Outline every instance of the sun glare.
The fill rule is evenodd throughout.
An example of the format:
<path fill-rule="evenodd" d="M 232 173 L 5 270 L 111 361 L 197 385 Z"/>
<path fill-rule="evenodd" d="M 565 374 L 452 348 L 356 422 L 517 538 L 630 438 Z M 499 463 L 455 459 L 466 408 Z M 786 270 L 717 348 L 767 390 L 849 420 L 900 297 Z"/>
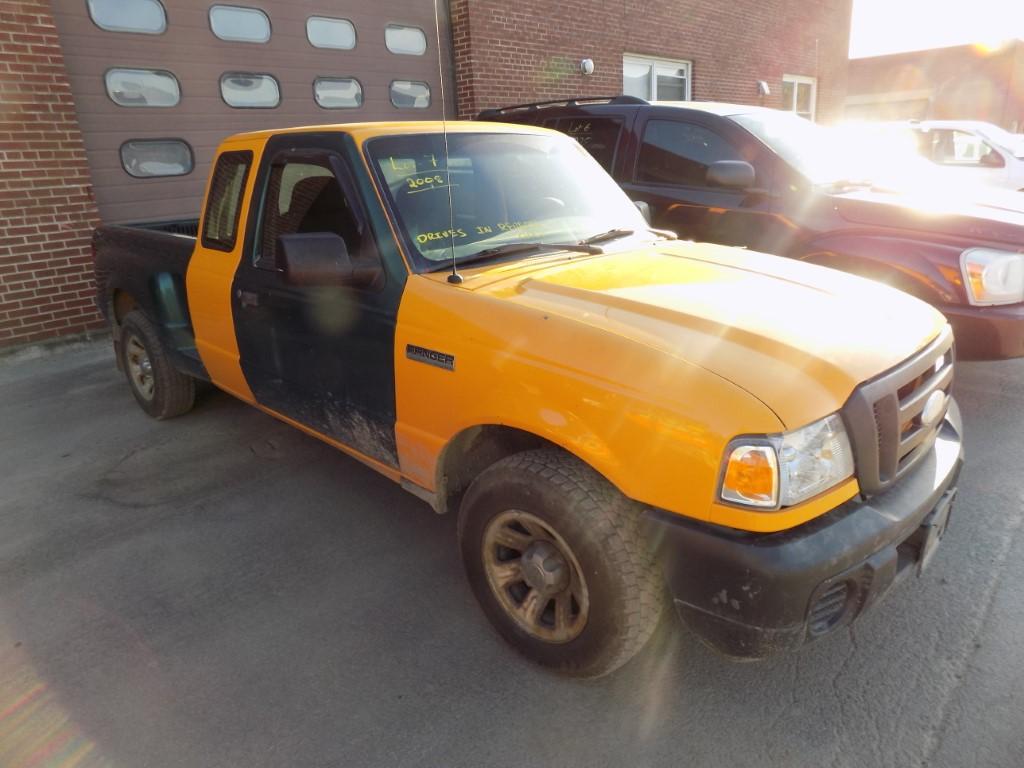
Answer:
<path fill-rule="evenodd" d="M 987 53 L 997 50 L 1009 40 L 1024 37 L 1024 3 L 1013 0 L 975 0 L 967 6 L 960 0 L 901 0 L 895 3 L 890 0 L 854 0 L 849 51 L 852 58 L 881 55 L 898 52 L 968 44 L 974 44 Z"/>

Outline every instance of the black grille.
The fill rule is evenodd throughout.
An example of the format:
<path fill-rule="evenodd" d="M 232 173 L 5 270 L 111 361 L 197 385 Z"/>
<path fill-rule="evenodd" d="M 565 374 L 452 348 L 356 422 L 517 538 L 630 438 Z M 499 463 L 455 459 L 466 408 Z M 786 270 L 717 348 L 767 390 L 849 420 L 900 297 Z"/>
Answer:
<path fill-rule="evenodd" d="M 862 494 L 871 495 L 883 491 L 914 466 L 930 449 L 945 415 L 953 382 L 953 336 L 948 326 L 939 337 L 914 357 L 859 387 L 844 406 L 843 415 L 854 452 L 858 479 Z M 938 390 L 946 395 L 941 413 L 929 424 L 922 423 L 922 414 L 931 396 Z"/>
<path fill-rule="evenodd" d="M 808 633 L 813 636 L 822 634 L 832 629 L 842 616 L 845 610 L 849 593 L 849 586 L 845 580 L 833 585 L 822 593 L 811 609 L 808 618 Z"/>

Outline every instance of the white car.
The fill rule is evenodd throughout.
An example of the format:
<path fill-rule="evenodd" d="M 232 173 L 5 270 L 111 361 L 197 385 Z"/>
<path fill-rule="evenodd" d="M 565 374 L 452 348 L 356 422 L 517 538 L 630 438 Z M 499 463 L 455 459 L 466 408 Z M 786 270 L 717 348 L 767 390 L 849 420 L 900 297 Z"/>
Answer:
<path fill-rule="evenodd" d="M 970 184 L 984 184 L 1008 189 L 1024 191 L 1024 135 L 1011 133 L 993 124 L 979 121 L 913 121 L 910 126 L 918 138 L 920 152 L 925 157 Z"/>

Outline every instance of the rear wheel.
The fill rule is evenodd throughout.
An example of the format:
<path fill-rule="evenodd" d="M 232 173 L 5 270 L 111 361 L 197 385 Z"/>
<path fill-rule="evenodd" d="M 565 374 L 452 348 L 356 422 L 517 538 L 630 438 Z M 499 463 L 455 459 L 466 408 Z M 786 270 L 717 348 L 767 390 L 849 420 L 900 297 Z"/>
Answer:
<path fill-rule="evenodd" d="M 168 359 L 160 343 L 155 329 L 150 321 L 139 310 L 133 310 L 126 315 L 121 325 L 121 341 L 120 348 L 122 366 L 136 401 L 145 412 L 156 419 L 167 419 L 183 414 L 193 407 L 195 392 L 195 383 L 191 377 L 175 369 Z"/>
<path fill-rule="evenodd" d="M 661 574 L 640 534 L 638 509 L 588 466 L 559 450 L 544 449 L 513 455 L 491 466 L 471 485 L 460 508 L 459 531 L 461 553 L 472 588 L 486 615 L 501 635 L 525 656 L 540 664 L 578 677 L 597 677 L 613 671 L 637 653 L 652 635 L 666 604 Z"/>

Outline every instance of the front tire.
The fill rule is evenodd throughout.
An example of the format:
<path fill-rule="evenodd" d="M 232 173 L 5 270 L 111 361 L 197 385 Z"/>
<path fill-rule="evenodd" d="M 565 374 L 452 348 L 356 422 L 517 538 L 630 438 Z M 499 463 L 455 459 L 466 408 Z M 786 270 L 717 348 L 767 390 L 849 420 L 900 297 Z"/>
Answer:
<path fill-rule="evenodd" d="M 120 345 L 121 363 L 136 401 L 147 414 L 156 419 L 167 419 L 184 414 L 193 407 L 195 395 L 195 383 L 193 378 L 175 369 L 168 359 L 153 325 L 141 311 L 133 310 L 126 315 L 121 325 L 121 341 Z"/>
<path fill-rule="evenodd" d="M 648 642 L 667 604 L 661 573 L 641 535 L 638 509 L 590 467 L 557 449 L 541 449 L 513 455 L 490 466 L 470 486 L 459 510 L 459 540 L 463 562 L 475 596 L 494 627 L 513 647 L 536 663 L 577 677 L 597 677 L 610 673 L 634 656 Z"/>

